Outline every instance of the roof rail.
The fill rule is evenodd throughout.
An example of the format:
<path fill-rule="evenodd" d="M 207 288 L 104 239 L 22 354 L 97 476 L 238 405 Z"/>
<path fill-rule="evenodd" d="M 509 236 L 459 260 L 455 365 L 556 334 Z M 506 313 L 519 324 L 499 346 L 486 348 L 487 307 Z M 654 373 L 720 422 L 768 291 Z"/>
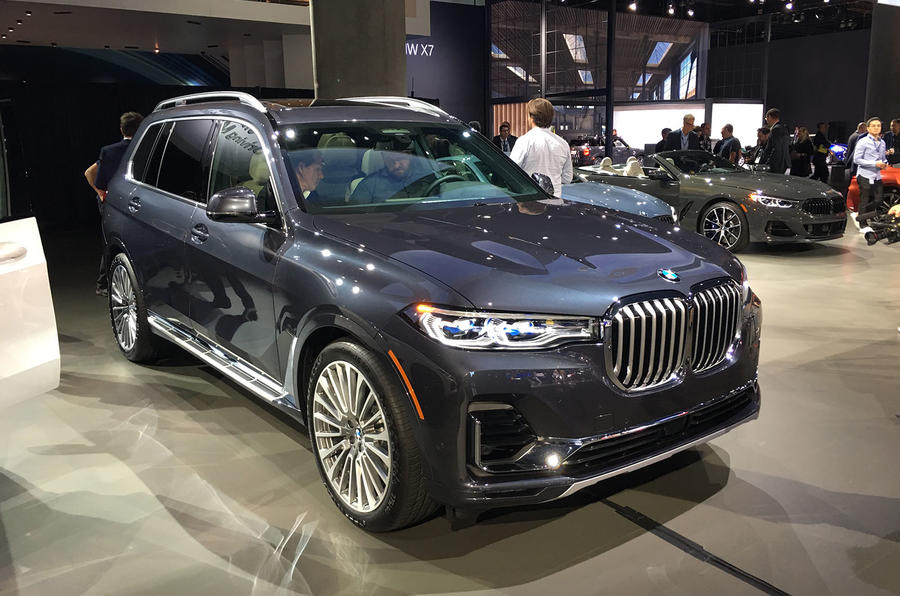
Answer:
<path fill-rule="evenodd" d="M 215 92 L 205 92 L 181 96 L 165 100 L 161 102 L 155 107 L 154 112 L 162 109 L 196 103 L 211 101 L 236 100 L 243 104 L 251 107 L 262 113 L 266 113 L 267 109 L 258 99 L 247 93 L 234 91 L 217 91 Z"/>
<path fill-rule="evenodd" d="M 432 115 L 447 117 L 453 117 L 442 109 L 432 104 L 419 99 L 399 96 L 364 96 L 360 97 L 339 98 L 345 101 L 352 101 L 385 105 L 403 107 L 417 111 L 428 113 Z"/>

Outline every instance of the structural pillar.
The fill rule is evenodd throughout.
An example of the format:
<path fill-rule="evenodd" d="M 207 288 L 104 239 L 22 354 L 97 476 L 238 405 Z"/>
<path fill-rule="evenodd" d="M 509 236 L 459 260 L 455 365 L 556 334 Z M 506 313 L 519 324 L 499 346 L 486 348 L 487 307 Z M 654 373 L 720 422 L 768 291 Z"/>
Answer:
<path fill-rule="evenodd" d="M 367 95 L 407 95 L 405 43 L 405 0 L 311 0 L 310 6 L 312 38 L 314 87 L 316 98 L 334 98 Z"/>
<path fill-rule="evenodd" d="M 865 119 L 877 116 L 882 119 L 882 133 L 887 131 L 891 119 L 898 117 L 898 108 L 900 108 L 900 44 L 897 40 L 897 32 L 900 27 L 900 6 L 889 4 L 883 0 L 879 0 L 873 8 L 872 22 L 870 38 L 867 91 L 866 96 Z"/>

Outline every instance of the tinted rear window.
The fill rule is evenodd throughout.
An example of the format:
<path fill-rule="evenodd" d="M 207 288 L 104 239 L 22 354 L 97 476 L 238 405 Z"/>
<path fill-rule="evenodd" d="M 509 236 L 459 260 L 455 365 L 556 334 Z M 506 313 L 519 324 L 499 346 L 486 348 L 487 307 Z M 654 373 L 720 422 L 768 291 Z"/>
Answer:
<path fill-rule="evenodd" d="M 161 124 L 157 123 L 147 128 L 141 139 L 132 159 L 132 166 L 131 171 L 133 179 L 143 182 L 145 179 L 145 175 L 149 159 L 160 130 Z"/>
<path fill-rule="evenodd" d="M 156 186 L 163 190 L 194 201 L 205 202 L 205 186 L 206 178 L 202 162 L 203 156 L 208 143 L 213 125 L 213 120 L 202 119 L 200 120 L 182 120 L 176 122 L 166 146 Z"/>

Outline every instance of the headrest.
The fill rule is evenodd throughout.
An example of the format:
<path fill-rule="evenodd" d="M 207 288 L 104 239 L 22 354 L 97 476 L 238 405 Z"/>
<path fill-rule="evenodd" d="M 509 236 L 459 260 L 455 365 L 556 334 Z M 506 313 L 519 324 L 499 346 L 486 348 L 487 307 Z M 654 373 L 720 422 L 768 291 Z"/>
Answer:
<path fill-rule="evenodd" d="M 363 156 L 361 168 L 362 171 L 366 176 L 381 169 L 384 167 L 384 160 L 381 151 L 373 149 L 369 149 Z"/>
<path fill-rule="evenodd" d="M 249 167 L 249 174 L 253 181 L 259 184 L 263 184 L 267 182 L 269 178 L 269 170 L 266 161 L 265 156 L 262 151 L 255 151 L 251 157 Z"/>
<path fill-rule="evenodd" d="M 604 157 L 599 164 L 601 168 L 611 168 L 612 166 L 612 161 L 610 157 Z"/>
<path fill-rule="evenodd" d="M 643 176 L 643 170 L 640 162 L 636 159 L 632 157 L 626 163 L 624 171 L 624 176 L 634 177 L 638 177 Z"/>
<path fill-rule="evenodd" d="M 323 137 L 319 143 L 319 148 L 331 148 L 352 147 L 356 146 L 352 138 L 345 133 L 341 132 L 329 135 L 323 135 Z"/>

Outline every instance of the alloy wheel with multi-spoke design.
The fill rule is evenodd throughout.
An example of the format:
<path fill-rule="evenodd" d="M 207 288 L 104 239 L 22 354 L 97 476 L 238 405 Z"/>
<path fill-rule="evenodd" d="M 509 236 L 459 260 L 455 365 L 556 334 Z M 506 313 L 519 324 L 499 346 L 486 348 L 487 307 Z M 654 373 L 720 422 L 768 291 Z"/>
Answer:
<path fill-rule="evenodd" d="M 134 348 L 137 337 L 138 320 L 137 307 L 134 288 L 128 272 L 123 264 L 118 263 L 113 271 L 111 278 L 109 296 L 114 328 L 117 341 L 123 351 L 129 352 Z"/>
<path fill-rule="evenodd" d="M 346 506 L 359 513 L 369 513 L 378 508 L 384 500 L 391 475 L 392 455 L 386 417 L 380 398 L 362 372 L 347 361 L 338 360 L 328 364 L 317 379 L 313 397 L 312 419 L 314 443 L 326 478 L 332 490 Z"/>
<path fill-rule="evenodd" d="M 733 249 L 738 243 L 742 233 L 743 227 L 740 215 L 731 208 L 725 205 L 720 205 L 712 208 L 705 214 L 702 225 L 702 229 L 704 236 L 716 242 L 723 247 L 727 249 Z"/>

